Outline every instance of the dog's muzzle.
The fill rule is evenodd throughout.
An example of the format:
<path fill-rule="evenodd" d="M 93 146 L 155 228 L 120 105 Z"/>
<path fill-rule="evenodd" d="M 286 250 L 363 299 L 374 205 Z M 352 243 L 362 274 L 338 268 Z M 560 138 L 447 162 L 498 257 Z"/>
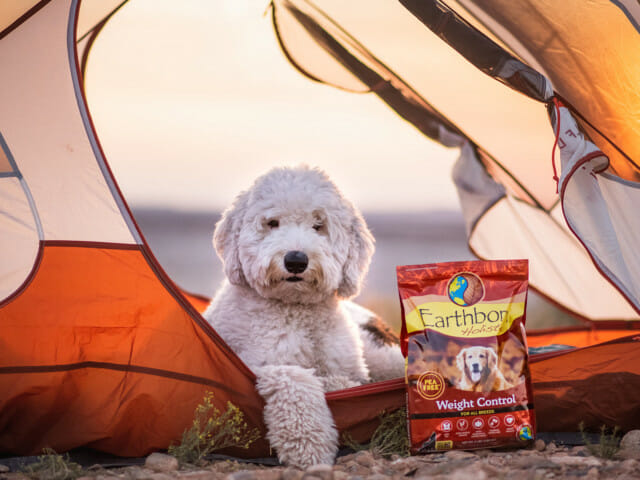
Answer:
<path fill-rule="evenodd" d="M 304 252 L 298 251 L 288 251 L 284 257 L 284 265 L 287 271 L 295 275 L 301 273 L 305 271 L 308 265 L 309 261 L 308 256 Z"/>

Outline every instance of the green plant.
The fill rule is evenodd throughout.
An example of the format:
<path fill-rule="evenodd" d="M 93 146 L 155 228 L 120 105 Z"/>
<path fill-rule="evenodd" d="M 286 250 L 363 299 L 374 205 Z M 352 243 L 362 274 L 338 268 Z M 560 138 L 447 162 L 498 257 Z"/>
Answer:
<path fill-rule="evenodd" d="M 195 408 L 193 424 L 183 432 L 181 441 L 179 445 L 171 445 L 167 452 L 176 457 L 181 465 L 198 463 L 207 455 L 215 451 L 231 447 L 238 447 L 247 449 L 260 435 L 258 429 L 249 429 L 244 419 L 244 415 L 240 409 L 231 402 L 227 402 L 227 409 L 222 413 L 213 403 L 214 396 L 212 392 L 206 392 L 203 402 Z"/>
<path fill-rule="evenodd" d="M 402 408 L 389 413 L 383 412 L 380 416 L 380 423 L 374 432 L 368 444 L 360 444 L 354 441 L 350 434 L 345 433 L 342 437 L 342 444 L 356 451 L 369 450 L 376 454 L 387 457 L 395 454 L 405 456 L 409 455 L 409 442 L 406 424 L 406 409 Z"/>
<path fill-rule="evenodd" d="M 71 461 L 68 455 L 63 456 L 58 454 L 53 450 L 49 448 L 45 448 L 42 455 L 38 457 L 38 461 L 22 467 L 21 471 L 27 476 L 34 479 L 51 480 L 73 480 L 82 475 L 82 467 L 78 464 Z"/>
<path fill-rule="evenodd" d="M 607 433 L 608 428 L 604 425 L 601 426 L 600 431 L 600 435 L 598 444 L 592 444 L 585 429 L 584 422 L 580 422 L 579 427 L 584 444 L 592 455 L 607 459 L 611 459 L 619 451 L 619 435 L 620 429 L 617 425 L 612 429 L 610 434 Z"/>

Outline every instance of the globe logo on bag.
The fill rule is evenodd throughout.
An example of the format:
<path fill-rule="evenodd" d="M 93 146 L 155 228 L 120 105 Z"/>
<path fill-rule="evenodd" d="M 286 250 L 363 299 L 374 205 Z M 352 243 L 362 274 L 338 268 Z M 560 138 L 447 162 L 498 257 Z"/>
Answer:
<path fill-rule="evenodd" d="M 447 289 L 448 296 L 451 301 L 457 305 L 464 307 L 472 306 L 480 301 L 484 296 L 484 286 L 481 280 L 476 274 L 465 272 L 456 275 L 452 277 L 448 284 Z"/>

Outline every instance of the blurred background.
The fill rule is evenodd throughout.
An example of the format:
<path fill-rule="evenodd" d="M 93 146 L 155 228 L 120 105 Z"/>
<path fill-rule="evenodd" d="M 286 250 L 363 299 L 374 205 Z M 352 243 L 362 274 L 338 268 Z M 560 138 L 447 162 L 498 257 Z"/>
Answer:
<path fill-rule="evenodd" d="M 211 243 L 214 226 L 221 212 L 241 190 L 248 188 L 256 177 L 274 166 L 305 164 L 321 167 L 363 212 L 378 246 L 365 287 L 357 301 L 381 314 L 396 329 L 400 323 L 395 273 L 395 265 L 474 259 L 466 245 L 464 226 L 450 172 L 458 153 L 431 142 L 399 118 L 373 96 L 351 94 L 309 81 L 292 68 L 279 50 L 267 11 L 268 0 L 130 0 L 103 29 L 91 52 L 87 69 L 86 88 L 90 111 L 109 164 L 155 256 L 177 285 L 190 292 L 211 296 L 224 277 Z M 575 321 L 535 295 L 529 299 L 528 326 L 533 329 Z"/>

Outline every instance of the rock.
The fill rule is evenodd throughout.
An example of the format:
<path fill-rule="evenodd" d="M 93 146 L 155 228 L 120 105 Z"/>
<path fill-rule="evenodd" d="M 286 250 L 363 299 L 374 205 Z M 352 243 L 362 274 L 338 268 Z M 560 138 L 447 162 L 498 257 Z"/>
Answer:
<path fill-rule="evenodd" d="M 309 467 L 306 469 L 302 478 L 307 479 L 313 477 L 317 478 L 321 480 L 333 480 L 333 468 L 331 465 L 323 464 L 318 464 Z"/>
<path fill-rule="evenodd" d="M 167 473 L 163 472 L 155 472 L 157 473 L 153 473 L 148 477 L 149 479 L 150 480 L 173 480 L 176 478 L 175 477 Z"/>
<path fill-rule="evenodd" d="M 500 468 L 497 468 L 487 463 L 483 463 L 482 468 L 485 472 L 491 478 L 499 478 L 504 477 L 504 470 Z"/>
<path fill-rule="evenodd" d="M 616 457 L 623 459 L 631 459 L 640 460 L 640 430 L 633 430 L 625 434 L 620 443 L 620 450 L 616 453 Z"/>
<path fill-rule="evenodd" d="M 487 473 L 476 465 L 470 465 L 470 466 L 455 470 L 447 478 L 450 480 L 487 480 Z"/>
<path fill-rule="evenodd" d="M 507 463 L 504 463 L 509 467 L 528 470 L 535 469 L 544 469 L 542 468 L 550 469 L 559 468 L 557 464 L 551 462 L 541 455 L 531 455 L 533 456 L 522 457 L 518 457 Z"/>
<path fill-rule="evenodd" d="M 534 443 L 534 447 L 536 451 L 541 452 L 545 450 L 546 446 L 545 442 L 541 439 L 536 439 Z"/>
<path fill-rule="evenodd" d="M 227 480 L 256 480 L 257 478 L 256 472 L 251 470 L 244 470 L 240 471 L 231 473 L 224 478 Z"/>
<path fill-rule="evenodd" d="M 552 462 L 559 465 L 576 466 L 582 466 L 597 467 L 602 465 L 601 461 L 594 457 L 586 457 L 576 456 L 560 455 L 556 454 L 550 456 L 549 459 Z"/>
<path fill-rule="evenodd" d="M 151 470 L 146 468 L 142 468 L 137 466 L 134 466 L 127 469 L 127 478 L 134 480 L 147 480 L 151 478 L 151 476 L 154 472 Z"/>
<path fill-rule="evenodd" d="M 629 459 L 622 461 L 620 464 L 621 468 L 625 470 L 626 471 L 633 471 L 639 469 L 640 471 L 640 462 L 637 461 L 639 460 L 633 459 Z"/>
<path fill-rule="evenodd" d="M 368 472 L 368 468 L 359 464 L 354 460 L 352 460 L 341 466 L 345 472 L 352 476 L 354 475 L 359 476 L 366 475 Z"/>
<path fill-rule="evenodd" d="M 620 443 L 620 448 L 627 450 L 636 450 L 640 451 L 640 430 L 632 430 L 625 434 Z"/>
<path fill-rule="evenodd" d="M 599 477 L 599 472 L 597 468 L 595 467 L 593 467 L 589 469 L 585 477 L 583 477 L 587 480 L 597 480 Z"/>
<path fill-rule="evenodd" d="M 1 464 L 0 465 L 0 473 L 5 473 L 10 472 L 10 468 L 8 466 Z"/>
<path fill-rule="evenodd" d="M 502 457 L 496 456 L 492 456 L 487 458 L 487 463 L 490 465 L 497 467 L 504 467 L 507 463 L 507 461 Z"/>
<path fill-rule="evenodd" d="M 282 472 L 281 477 L 282 480 L 301 480 L 304 474 L 305 473 L 300 470 L 292 467 L 288 467 Z"/>
<path fill-rule="evenodd" d="M 359 465 L 366 467 L 370 467 L 375 464 L 375 459 L 372 453 L 366 449 L 355 454 L 354 459 Z"/>
<path fill-rule="evenodd" d="M 591 454 L 586 446 L 574 446 L 571 451 L 573 455 L 580 456 L 590 456 Z"/>
<path fill-rule="evenodd" d="M 179 465 L 177 459 L 173 456 L 161 453 L 155 452 L 146 458 L 145 463 L 145 467 L 158 472 L 169 472 L 178 470 Z"/>
<path fill-rule="evenodd" d="M 432 465 L 424 465 L 415 470 L 413 474 L 409 475 L 413 478 L 429 478 L 433 477 L 436 473 L 435 471 L 435 467 Z"/>
<path fill-rule="evenodd" d="M 450 450 L 445 453 L 445 455 L 449 460 L 453 460 L 477 458 L 476 454 L 471 452 L 460 450 Z"/>

